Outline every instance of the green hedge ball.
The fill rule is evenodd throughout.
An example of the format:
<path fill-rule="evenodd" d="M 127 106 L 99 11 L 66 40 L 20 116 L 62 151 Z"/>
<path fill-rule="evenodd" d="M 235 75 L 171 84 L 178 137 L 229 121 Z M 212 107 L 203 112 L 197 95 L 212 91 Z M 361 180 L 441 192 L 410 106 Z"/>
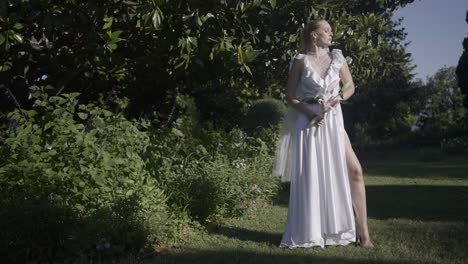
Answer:
<path fill-rule="evenodd" d="M 282 101 L 276 99 L 270 98 L 265 99 L 261 99 L 254 102 L 249 109 L 243 121 L 242 126 L 247 132 L 252 131 L 259 127 L 264 128 L 276 125 L 280 123 L 286 111 L 286 107 Z"/>

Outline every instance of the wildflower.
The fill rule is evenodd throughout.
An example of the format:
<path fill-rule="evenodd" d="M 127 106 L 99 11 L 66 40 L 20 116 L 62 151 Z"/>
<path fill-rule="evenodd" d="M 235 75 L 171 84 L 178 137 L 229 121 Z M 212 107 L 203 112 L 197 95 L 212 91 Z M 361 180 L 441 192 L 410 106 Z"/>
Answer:
<path fill-rule="evenodd" d="M 106 248 L 106 249 L 110 248 L 110 244 L 111 243 L 107 242 L 104 244 L 104 248 Z"/>
<path fill-rule="evenodd" d="M 45 149 L 49 150 L 53 149 L 51 148 L 53 147 L 46 142 L 46 144 L 44 146 Z"/>
<path fill-rule="evenodd" d="M 252 185 L 251 190 L 253 191 L 257 191 L 255 192 L 261 193 L 261 191 L 257 184 L 253 184 L 255 185 Z"/>

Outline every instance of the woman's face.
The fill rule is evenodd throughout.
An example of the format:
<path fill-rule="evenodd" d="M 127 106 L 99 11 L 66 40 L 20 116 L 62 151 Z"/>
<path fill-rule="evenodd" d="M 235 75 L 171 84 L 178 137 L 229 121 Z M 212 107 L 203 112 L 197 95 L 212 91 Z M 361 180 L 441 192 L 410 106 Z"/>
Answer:
<path fill-rule="evenodd" d="M 320 21 L 319 24 L 320 25 L 318 29 L 314 31 L 311 32 L 311 39 L 315 41 L 317 46 L 330 46 L 332 41 L 333 34 L 331 28 L 331 27 L 328 22 L 324 21 Z"/>

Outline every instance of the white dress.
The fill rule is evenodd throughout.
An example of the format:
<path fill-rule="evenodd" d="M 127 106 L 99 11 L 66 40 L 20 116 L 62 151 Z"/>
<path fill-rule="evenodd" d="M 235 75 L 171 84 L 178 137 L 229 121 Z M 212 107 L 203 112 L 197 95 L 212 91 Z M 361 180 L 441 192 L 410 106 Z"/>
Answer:
<path fill-rule="evenodd" d="M 290 107 L 284 121 L 276 156 L 276 160 L 273 172 L 273 176 L 281 176 L 283 182 L 290 181 L 290 196 L 288 213 L 285 230 L 279 247 L 285 248 L 310 247 L 319 246 L 323 248 L 327 245 L 347 245 L 355 241 L 355 230 L 354 217 L 345 154 L 345 137 L 347 137 L 344 127 L 341 107 L 339 103 L 333 110 L 327 113 L 324 126 L 317 126 L 309 123 L 308 117 Z M 339 72 L 345 60 L 339 48 L 331 51 L 331 62 L 324 77 L 312 68 L 310 56 L 302 54 L 297 55 L 296 59 L 304 60 L 304 69 L 295 93 L 299 100 L 320 95 L 337 95 L 340 88 Z M 310 109 L 316 110 L 318 106 L 309 104 Z"/>

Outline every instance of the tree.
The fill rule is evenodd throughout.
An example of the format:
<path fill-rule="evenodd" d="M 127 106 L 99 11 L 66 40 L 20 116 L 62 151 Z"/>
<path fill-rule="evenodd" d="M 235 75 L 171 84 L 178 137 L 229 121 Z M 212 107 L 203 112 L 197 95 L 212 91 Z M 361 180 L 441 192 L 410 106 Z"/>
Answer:
<path fill-rule="evenodd" d="M 408 60 L 403 56 L 394 57 L 388 55 L 399 49 L 391 34 L 398 34 L 391 19 L 392 10 L 412 1 L 381 0 L 375 5 L 369 5 L 367 1 L 353 1 L 241 0 L 177 1 L 155 0 L 123 1 L 112 0 L 100 1 L 71 1 L 59 2 L 44 0 L 9 0 L 0 2 L 0 86 L 11 95 L 15 95 L 19 104 L 26 108 L 33 103 L 28 100 L 31 86 L 47 86 L 50 93 L 81 92 L 80 100 L 103 102 L 116 96 L 129 98 L 128 115 L 133 116 L 149 115 L 167 123 L 174 121 L 183 112 L 193 108 L 188 107 L 192 97 L 203 119 L 212 119 L 218 122 L 220 127 L 229 128 L 238 123 L 242 115 L 253 101 L 266 95 L 278 98 L 283 98 L 288 65 L 291 58 L 298 53 L 298 44 L 302 25 L 315 18 L 325 18 L 332 24 L 335 37 L 334 47 L 343 49 L 359 86 L 378 76 L 385 75 L 389 68 L 396 67 Z M 14 107 L 9 99 L 1 98 L 1 111 L 8 111 Z"/>
<path fill-rule="evenodd" d="M 468 109 L 468 38 L 465 38 L 463 42 L 463 48 L 464 50 L 459 60 L 458 65 L 456 69 L 456 74 L 458 78 L 458 85 L 460 88 L 463 95 L 464 93 L 464 102 L 463 100 L 464 107 Z M 466 21 L 468 24 L 468 12 L 467 10 L 466 17 Z"/>
<path fill-rule="evenodd" d="M 463 106 L 463 96 L 457 83 L 456 68 L 453 66 L 439 69 L 432 77 L 428 78 L 426 85 L 423 86 L 424 94 L 421 94 L 422 103 L 419 118 L 417 125 L 422 130 L 419 132 L 422 136 L 434 139 L 439 142 L 441 138 L 453 136 L 463 136 L 463 131 L 462 120 L 467 111 Z"/>

